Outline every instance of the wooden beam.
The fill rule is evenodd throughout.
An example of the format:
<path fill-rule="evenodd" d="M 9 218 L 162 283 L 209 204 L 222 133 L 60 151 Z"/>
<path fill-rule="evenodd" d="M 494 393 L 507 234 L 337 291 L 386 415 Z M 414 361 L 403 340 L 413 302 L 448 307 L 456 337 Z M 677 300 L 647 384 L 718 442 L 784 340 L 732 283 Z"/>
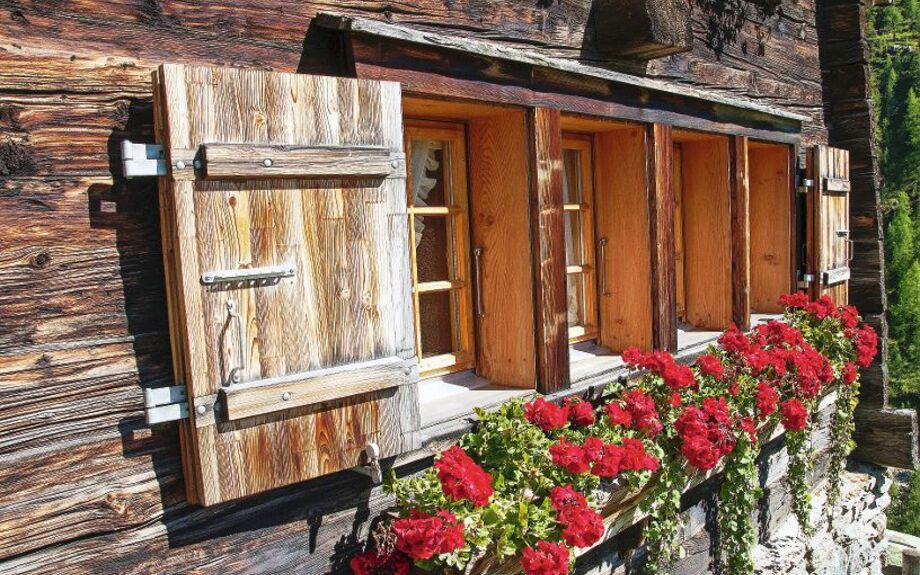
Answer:
<path fill-rule="evenodd" d="M 854 417 L 856 426 L 854 437 L 857 446 L 852 455 L 855 459 L 884 466 L 906 469 L 920 469 L 920 457 L 918 457 L 918 431 L 917 412 L 912 409 L 857 409 Z"/>
<path fill-rule="evenodd" d="M 595 44 L 602 55 L 618 58 L 649 60 L 691 50 L 693 37 L 690 3 L 683 0 L 595 0 L 592 6 L 595 34 Z"/>
<path fill-rule="evenodd" d="M 546 395 L 569 387 L 569 353 L 566 314 L 566 272 L 563 193 L 562 180 L 562 154 L 561 117 L 559 109 L 535 108 L 531 110 L 531 164 L 534 168 L 534 176 L 531 181 L 532 195 L 532 234 L 535 281 L 537 370 L 538 390 Z"/>
<path fill-rule="evenodd" d="M 549 69 L 588 79 L 599 79 L 617 84 L 619 88 L 634 87 L 646 90 L 656 95 L 663 94 L 673 95 L 689 100 L 705 101 L 735 108 L 735 113 L 745 110 L 799 123 L 809 120 L 806 116 L 782 110 L 756 102 L 732 97 L 713 91 L 705 91 L 674 82 L 630 74 L 584 64 L 575 61 L 544 55 L 534 50 L 525 50 L 486 40 L 425 31 L 377 20 L 321 12 L 314 21 L 321 26 L 430 48 L 460 52 L 471 55 Z"/>
<path fill-rule="evenodd" d="M 731 267 L 732 297 L 732 321 L 741 329 L 745 331 L 750 330 L 751 302 L 750 227 L 749 200 L 748 146 L 748 138 L 741 136 L 732 136 L 729 143 L 730 158 Z"/>
<path fill-rule="evenodd" d="M 652 257 L 651 274 L 652 293 L 653 345 L 655 349 L 674 351 L 677 347 L 677 330 L 674 219 L 675 204 L 671 178 L 672 170 L 673 136 L 671 126 L 655 123 L 647 128 L 649 194 L 651 227 L 650 236 Z"/>

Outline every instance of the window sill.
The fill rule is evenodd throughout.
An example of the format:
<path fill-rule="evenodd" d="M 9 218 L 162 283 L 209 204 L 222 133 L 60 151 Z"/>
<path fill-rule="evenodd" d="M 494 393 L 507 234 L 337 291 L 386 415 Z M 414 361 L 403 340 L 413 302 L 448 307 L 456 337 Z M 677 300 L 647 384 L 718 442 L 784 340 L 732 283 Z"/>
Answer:
<path fill-rule="evenodd" d="M 683 323 L 679 323 L 678 327 L 677 348 L 677 356 L 691 355 L 704 352 L 710 344 L 715 342 L 723 332 L 699 328 Z"/>
<path fill-rule="evenodd" d="M 751 324 L 752 328 L 757 325 L 763 323 L 774 320 L 782 320 L 784 316 L 782 313 L 761 313 L 753 312 L 751 315 Z"/>
<path fill-rule="evenodd" d="M 424 433 L 425 429 L 434 427 L 447 422 L 455 422 L 473 414 L 475 408 L 489 409 L 514 398 L 533 394 L 535 390 L 499 386 L 491 383 L 487 380 L 478 376 L 471 370 L 422 379 L 418 384 L 421 427 Z"/>
<path fill-rule="evenodd" d="M 625 364 L 620 355 L 615 353 L 591 340 L 570 345 L 570 384 L 573 389 L 579 389 L 601 384 L 605 385 L 610 382 L 614 381 L 619 374 L 625 372 Z"/>

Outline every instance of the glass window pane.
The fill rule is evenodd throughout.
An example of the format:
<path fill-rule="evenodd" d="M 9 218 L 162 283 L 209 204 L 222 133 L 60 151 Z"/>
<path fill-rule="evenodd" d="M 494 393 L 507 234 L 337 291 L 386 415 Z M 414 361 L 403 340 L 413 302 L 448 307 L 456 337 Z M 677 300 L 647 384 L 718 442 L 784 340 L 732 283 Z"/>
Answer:
<path fill-rule="evenodd" d="M 414 226 L 416 249 L 416 262 L 419 282 L 438 281 L 452 280 L 449 263 L 450 252 L 452 254 L 447 218 L 443 216 L 415 216 L 414 221 Z"/>
<path fill-rule="evenodd" d="M 449 198 L 449 143 L 437 140 L 425 139 L 413 139 L 410 144 L 411 150 L 410 164 L 411 168 L 413 205 L 418 207 L 433 206 L 447 206 Z"/>
<path fill-rule="evenodd" d="M 567 277 L 567 318 L 568 326 L 575 326 L 584 325 L 585 311 L 584 275 L 580 274 L 569 274 Z"/>
<path fill-rule="evenodd" d="M 451 304 L 456 294 L 452 291 L 419 294 L 419 313 L 421 337 L 422 358 L 453 352 L 456 348 L 452 338 L 452 319 L 453 309 Z"/>
<path fill-rule="evenodd" d="M 584 263 L 583 244 L 582 212 L 569 211 L 564 214 L 565 245 L 566 253 L 566 265 L 580 265 Z"/>
<path fill-rule="evenodd" d="M 581 168 L 580 150 L 566 149 L 563 152 L 563 202 L 569 204 L 580 203 L 582 195 Z"/>

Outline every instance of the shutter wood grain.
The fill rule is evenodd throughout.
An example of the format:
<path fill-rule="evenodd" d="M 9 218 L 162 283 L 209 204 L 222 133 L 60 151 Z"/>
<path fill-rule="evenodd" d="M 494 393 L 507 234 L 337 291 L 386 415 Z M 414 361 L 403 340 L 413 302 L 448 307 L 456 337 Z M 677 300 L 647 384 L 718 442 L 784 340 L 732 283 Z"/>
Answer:
<path fill-rule="evenodd" d="M 413 370 L 418 371 L 414 361 L 407 361 L 397 357 L 306 372 L 301 374 L 229 386 L 222 390 L 227 419 L 234 420 L 312 405 L 337 399 L 379 391 L 413 382 Z"/>
<path fill-rule="evenodd" d="M 203 175 L 208 178 L 235 178 L 250 179 L 273 178 L 383 178 L 387 177 L 406 178 L 405 154 L 392 151 L 382 146 L 301 146 L 279 145 L 215 144 L 205 144 L 201 146 Z"/>
<path fill-rule="evenodd" d="M 815 146 L 809 150 L 806 176 L 817 184 L 810 191 L 811 197 L 809 209 L 809 250 L 811 269 L 817 278 L 812 287 L 812 297 L 817 298 L 827 293 L 839 306 L 848 302 L 849 258 L 850 254 L 849 219 L 849 151 L 825 146 Z"/>
<path fill-rule="evenodd" d="M 384 458 L 418 447 L 418 410 L 412 313 L 400 87 L 398 83 L 196 66 L 164 65 L 157 71 L 155 100 L 158 140 L 166 149 L 171 174 L 161 178 L 161 211 L 173 342 L 177 350 L 176 377 L 187 385 L 191 419 L 183 445 L 184 472 L 194 487 L 193 497 L 205 506 L 236 499 L 357 465 L 366 442 L 377 442 Z M 293 266 L 297 274 L 275 281 L 202 285 L 201 273 L 270 267 Z M 283 393 L 289 391 L 291 403 L 270 401 L 272 394 Z M 262 156 L 270 153 L 275 172 L 267 171 Z M 206 167 L 195 169 L 192 163 L 199 151 Z M 230 378 L 235 367 L 241 378 L 236 384 Z M 239 319 L 227 313 L 231 301 Z"/>

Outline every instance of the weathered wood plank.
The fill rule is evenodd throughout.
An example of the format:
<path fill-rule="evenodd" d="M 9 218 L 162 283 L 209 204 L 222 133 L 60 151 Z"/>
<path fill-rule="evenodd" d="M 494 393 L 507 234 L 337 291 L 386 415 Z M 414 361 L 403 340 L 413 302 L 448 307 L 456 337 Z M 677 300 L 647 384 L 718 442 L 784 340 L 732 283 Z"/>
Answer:
<path fill-rule="evenodd" d="M 209 178 L 265 179 L 270 178 L 338 178 L 345 177 L 364 178 L 405 177 L 405 156 L 382 146 L 310 146 L 234 144 L 206 144 L 201 146 L 203 176 Z"/>
<path fill-rule="evenodd" d="M 566 259 L 564 241 L 562 131 L 560 110 L 536 108 L 531 113 L 530 165 L 535 169 L 531 181 L 533 204 L 533 246 L 535 277 L 536 328 L 538 345 L 536 350 L 538 390 L 546 395 L 569 387 L 569 352 L 566 313 L 567 308 L 565 276 Z"/>
<path fill-rule="evenodd" d="M 230 420 L 234 420 L 312 405 L 345 397 L 380 391 L 393 387 L 410 384 L 414 381 L 412 377 L 414 361 L 407 362 L 397 357 L 383 359 L 305 372 L 294 376 L 285 376 L 233 385 L 222 389 L 222 395 L 226 408 L 226 415 Z"/>
<path fill-rule="evenodd" d="M 918 432 L 917 414 L 914 410 L 908 409 L 895 410 L 891 409 L 880 410 L 868 408 L 857 410 L 855 415 L 856 429 L 854 436 L 857 446 L 853 453 L 855 459 L 903 469 L 917 469 L 920 465 L 920 447 L 917 442 Z"/>
<path fill-rule="evenodd" d="M 655 124 L 647 129 L 648 160 L 650 232 L 650 238 L 652 253 L 651 262 L 653 347 L 660 350 L 677 351 L 677 318 L 675 260 L 675 207 L 674 188 L 671 183 L 674 146 L 672 128 L 666 125 Z"/>
<path fill-rule="evenodd" d="M 751 295 L 752 285 L 751 262 L 751 232 L 750 189 L 749 185 L 750 175 L 748 140 L 744 137 L 732 137 L 729 141 L 729 175 L 731 255 L 732 320 L 741 330 L 748 331 L 751 326 Z"/>

